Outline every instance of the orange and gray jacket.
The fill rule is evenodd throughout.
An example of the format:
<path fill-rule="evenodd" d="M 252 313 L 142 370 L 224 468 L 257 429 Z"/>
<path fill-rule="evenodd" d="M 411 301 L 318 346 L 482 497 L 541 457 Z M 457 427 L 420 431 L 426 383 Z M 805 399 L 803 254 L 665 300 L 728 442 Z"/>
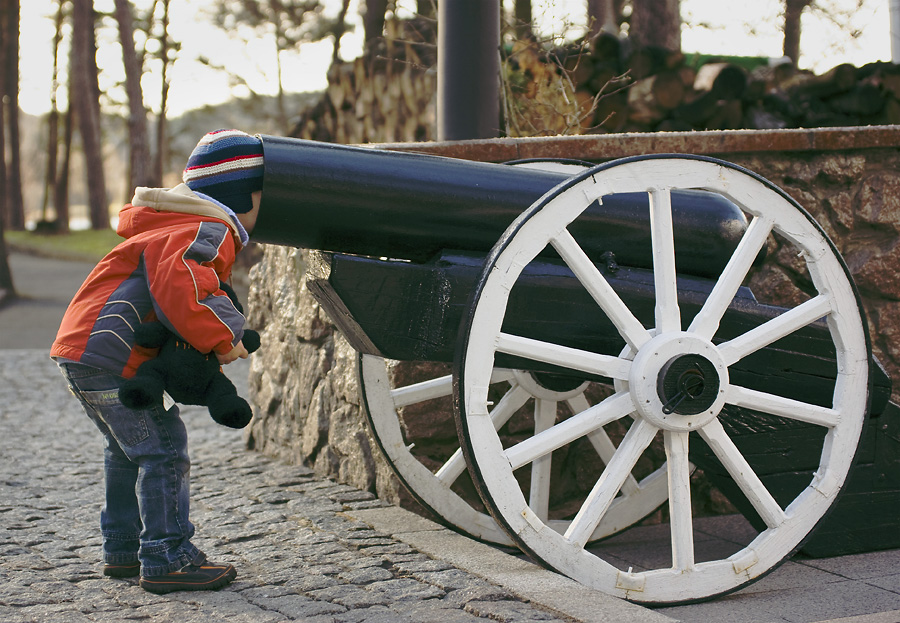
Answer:
<path fill-rule="evenodd" d="M 90 365 L 127 377 L 133 376 L 138 366 L 155 355 L 155 351 L 134 345 L 133 331 L 140 322 L 158 319 L 184 340 L 202 352 L 228 353 L 243 337 L 244 318 L 218 284 L 229 279 L 236 254 L 241 248 L 239 225 L 220 206 L 197 195 L 182 183 L 173 189 L 138 188 L 131 203 L 120 211 L 117 233 L 126 239 L 116 247 L 94 268 L 69 305 L 51 351 L 51 356 Z"/>

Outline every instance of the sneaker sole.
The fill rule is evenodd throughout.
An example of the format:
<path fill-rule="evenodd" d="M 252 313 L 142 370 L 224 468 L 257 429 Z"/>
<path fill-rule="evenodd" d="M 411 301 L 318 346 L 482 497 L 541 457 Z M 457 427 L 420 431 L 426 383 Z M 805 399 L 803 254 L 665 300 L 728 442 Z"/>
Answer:
<path fill-rule="evenodd" d="M 224 587 L 236 578 L 236 570 L 233 566 L 229 566 L 222 574 L 214 579 L 194 582 L 186 581 L 180 581 L 172 579 L 155 581 L 157 580 L 142 578 L 140 581 L 140 586 L 149 592 L 157 594 L 163 594 L 178 591 L 191 591 L 214 590 Z"/>
<path fill-rule="evenodd" d="M 139 576 L 140 572 L 140 564 L 128 565 L 111 565 L 105 565 L 102 572 L 104 576 L 116 578 L 126 578 Z"/>

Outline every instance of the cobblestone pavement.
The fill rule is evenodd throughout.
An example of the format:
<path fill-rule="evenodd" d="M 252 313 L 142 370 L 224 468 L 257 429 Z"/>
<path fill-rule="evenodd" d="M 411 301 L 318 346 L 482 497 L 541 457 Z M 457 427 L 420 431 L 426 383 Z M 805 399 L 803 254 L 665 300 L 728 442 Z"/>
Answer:
<path fill-rule="evenodd" d="M 76 622 L 153 621 L 257 623 L 298 620 L 309 622 L 382 622 L 568 621 L 565 617 L 548 611 L 478 577 L 431 558 L 344 513 L 385 505 L 368 493 L 316 477 L 306 468 L 287 465 L 243 449 L 241 433 L 215 425 L 202 408 L 182 409 L 191 440 L 192 476 L 192 518 L 197 528 L 195 543 L 215 560 L 231 561 L 238 569 L 238 579 L 220 592 L 180 592 L 161 597 L 143 591 L 135 581 L 106 578 L 101 575 L 99 517 L 102 500 L 102 439 L 66 388 L 56 367 L 41 350 L 0 350 L 0 622 L 9 623 L 32 621 Z"/>

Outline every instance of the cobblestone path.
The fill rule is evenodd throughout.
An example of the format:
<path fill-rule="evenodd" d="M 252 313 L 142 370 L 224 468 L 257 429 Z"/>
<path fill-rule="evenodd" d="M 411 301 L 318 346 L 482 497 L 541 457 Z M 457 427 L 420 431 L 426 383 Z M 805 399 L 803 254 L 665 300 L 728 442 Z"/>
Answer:
<path fill-rule="evenodd" d="M 202 408 L 182 409 L 191 440 L 192 476 L 192 518 L 197 528 L 196 544 L 213 559 L 231 562 L 238 568 L 238 579 L 222 591 L 173 593 L 163 597 L 144 592 L 135 581 L 106 578 L 101 575 L 99 516 L 102 497 L 102 440 L 67 389 L 64 381 L 43 350 L 0 350 L 0 623 L 150 621 L 260 623 L 280 621 L 402 623 L 501 621 L 567 621 L 475 576 L 431 558 L 347 515 L 348 511 L 385 505 L 368 493 L 316 477 L 306 468 L 288 465 L 243 449 L 241 433 L 215 425 Z"/>

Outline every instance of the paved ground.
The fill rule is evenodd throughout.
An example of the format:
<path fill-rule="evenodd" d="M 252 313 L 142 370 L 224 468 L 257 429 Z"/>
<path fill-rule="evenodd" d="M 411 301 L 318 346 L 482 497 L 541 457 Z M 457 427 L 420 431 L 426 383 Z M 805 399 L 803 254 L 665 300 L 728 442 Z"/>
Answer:
<path fill-rule="evenodd" d="M 67 391 L 55 367 L 40 350 L 8 350 L 0 352 L 2 410 L 0 414 L 0 521 L 4 527 L 0 541 L 0 621 L 119 621 L 127 618 L 181 621 L 328 621 L 564 621 L 570 619 L 513 595 L 510 591 L 426 555 L 355 518 L 354 513 L 373 509 L 381 513 L 393 511 L 370 494 L 314 477 L 308 469 L 282 464 L 242 449 L 240 433 L 215 425 L 201 408 L 183 410 L 190 430 L 192 460 L 192 518 L 198 529 L 197 545 L 211 556 L 233 562 L 239 570 L 239 578 L 221 593 L 178 593 L 163 597 L 146 593 L 132 581 L 108 579 L 100 576 L 98 520 L 102 496 L 102 447 L 99 436 Z"/>
<path fill-rule="evenodd" d="M 522 559 L 473 542 L 403 510 L 383 504 L 369 494 L 314 476 L 308 469 L 284 464 L 244 450 L 240 433 L 215 425 L 202 408 L 183 409 L 191 438 L 193 500 L 192 517 L 198 529 L 198 545 L 213 557 L 236 564 L 240 577 L 224 591 L 157 596 L 144 592 L 133 582 L 100 576 L 98 518 L 101 501 L 102 455 L 100 439 L 45 355 L 66 302 L 91 266 L 15 256 L 12 263 L 18 289 L 29 297 L 0 309 L 0 609 L 0 622 L 39 621 L 253 621 L 368 622 L 555 621 L 805 623 L 840 620 L 846 623 L 900 623 L 900 554 L 898 550 L 819 560 L 795 559 L 741 592 L 707 603 L 652 611 L 591 591 Z M 629 546 L 636 567 L 658 550 L 667 526 L 635 529 L 615 538 Z M 738 517 L 699 521 L 697 541 L 724 546 L 743 528 Z M 245 362 L 228 368 L 240 386 L 245 377 Z"/>
<path fill-rule="evenodd" d="M 68 303 L 93 266 L 84 262 L 69 262 L 12 253 L 9 259 L 15 287 L 20 297 L 12 303 L 0 306 L 0 349 L 27 348 L 43 348 L 49 350 Z"/>

